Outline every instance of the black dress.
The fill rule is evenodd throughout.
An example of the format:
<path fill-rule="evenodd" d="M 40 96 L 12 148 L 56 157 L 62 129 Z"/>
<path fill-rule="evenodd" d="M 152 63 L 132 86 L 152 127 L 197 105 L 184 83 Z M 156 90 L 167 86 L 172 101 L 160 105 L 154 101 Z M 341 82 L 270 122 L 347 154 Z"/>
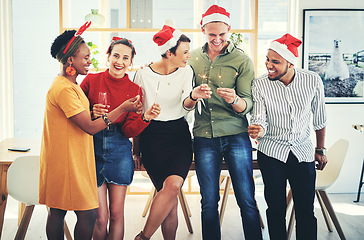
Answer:
<path fill-rule="evenodd" d="M 152 120 L 148 127 L 140 134 L 140 146 L 142 154 L 142 162 L 154 185 L 158 192 L 163 188 L 163 183 L 168 176 L 177 175 L 185 179 L 188 173 L 193 157 L 191 136 L 187 122 L 183 116 L 181 119 L 166 121 L 160 121 Z"/>

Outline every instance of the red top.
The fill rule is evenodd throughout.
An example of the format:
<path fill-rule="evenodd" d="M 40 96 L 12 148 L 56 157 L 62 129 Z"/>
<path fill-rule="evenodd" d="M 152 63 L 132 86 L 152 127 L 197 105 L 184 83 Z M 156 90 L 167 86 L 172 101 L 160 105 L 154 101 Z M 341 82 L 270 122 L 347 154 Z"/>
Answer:
<path fill-rule="evenodd" d="M 122 103 L 127 100 L 138 95 L 142 98 L 141 88 L 130 80 L 127 74 L 122 78 L 115 78 L 111 76 L 107 70 L 99 73 L 91 73 L 87 75 L 83 81 L 80 86 L 89 100 L 90 104 L 90 109 L 92 110 L 94 104 L 98 103 L 98 96 L 99 92 L 107 92 L 107 104 L 110 105 L 109 112 L 113 110 Z M 128 138 L 136 136 L 140 134 L 149 124 L 142 120 L 141 115 L 134 112 L 125 112 L 115 121 L 113 123 L 119 124 L 124 135 Z"/>

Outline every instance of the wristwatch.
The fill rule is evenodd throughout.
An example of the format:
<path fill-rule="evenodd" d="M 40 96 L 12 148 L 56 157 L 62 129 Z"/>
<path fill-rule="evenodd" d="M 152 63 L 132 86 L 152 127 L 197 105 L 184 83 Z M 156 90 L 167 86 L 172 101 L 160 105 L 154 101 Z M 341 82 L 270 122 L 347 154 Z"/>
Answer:
<path fill-rule="evenodd" d="M 326 154 L 326 148 L 315 148 L 315 153 L 317 153 L 317 154 L 325 156 Z"/>
<path fill-rule="evenodd" d="M 232 105 L 236 105 L 238 102 L 239 98 L 236 94 L 235 100 L 230 104 Z"/>
<path fill-rule="evenodd" d="M 108 127 L 112 125 L 112 122 L 108 119 L 107 114 L 103 114 L 102 117 L 105 123 Z"/>

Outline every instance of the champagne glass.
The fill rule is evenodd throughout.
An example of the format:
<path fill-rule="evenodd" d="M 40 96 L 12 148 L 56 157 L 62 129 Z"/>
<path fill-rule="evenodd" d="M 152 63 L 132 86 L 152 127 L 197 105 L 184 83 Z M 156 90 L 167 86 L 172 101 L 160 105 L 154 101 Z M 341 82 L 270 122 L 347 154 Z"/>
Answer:
<path fill-rule="evenodd" d="M 99 92 L 98 99 L 98 103 L 106 106 L 107 104 L 107 93 L 105 92 Z"/>

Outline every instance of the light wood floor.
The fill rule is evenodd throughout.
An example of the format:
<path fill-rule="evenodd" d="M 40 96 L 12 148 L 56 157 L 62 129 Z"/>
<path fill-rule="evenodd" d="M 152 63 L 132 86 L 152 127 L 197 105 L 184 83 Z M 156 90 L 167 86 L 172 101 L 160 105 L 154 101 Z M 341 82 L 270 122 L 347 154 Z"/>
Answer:
<path fill-rule="evenodd" d="M 332 203 L 347 239 L 350 240 L 364 239 L 364 192 L 360 203 L 352 203 L 356 198 L 356 194 L 328 194 Z M 135 235 L 143 228 L 146 218 L 141 217 L 148 195 L 128 195 L 126 203 L 126 223 L 125 240 L 133 240 Z M 194 233 L 190 234 L 187 229 L 181 210 L 179 206 L 179 225 L 177 235 L 177 239 L 184 240 L 196 240 L 201 239 L 200 208 L 200 195 L 186 195 L 192 214 L 191 221 L 192 221 Z M 227 208 L 222 226 L 222 240 L 236 240 L 244 239 L 242 231 L 242 227 L 238 208 L 234 196 L 230 194 L 227 206 Z M 26 237 L 26 239 L 32 240 L 37 239 L 46 239 L 45 232 L 45 228 L 47 212 L 45 206 L 36 206 L 34 212 Z M 3 231 L 1 239 L 9 240 L 14 238 L 17 227 L 17 202 L 13 199 L 9 197 L 6 211 Z M 318 220 L 318 240 L 335 240 L 340 238 L 336 232 L 328 232 L 321 213 L 318 202 L 315 202 L 315 208 L 316 216 Z M 265 224 L 266 226 L 265 211 L 266 207 L 263 195 L 263 186 L 259 181 L 256 185 L 256 198 Z M 75 213 L 69 212 L 66 217 L 68 224 L 72 232 L 75 221 Z M 159 229 L 151 239 L 155 240 L 163 239 Z M 269 239 L 267 226 L 263 231 L 263 235 L 264 239 Z M 291 239 L 296 239 L 294 233 Z"/>

